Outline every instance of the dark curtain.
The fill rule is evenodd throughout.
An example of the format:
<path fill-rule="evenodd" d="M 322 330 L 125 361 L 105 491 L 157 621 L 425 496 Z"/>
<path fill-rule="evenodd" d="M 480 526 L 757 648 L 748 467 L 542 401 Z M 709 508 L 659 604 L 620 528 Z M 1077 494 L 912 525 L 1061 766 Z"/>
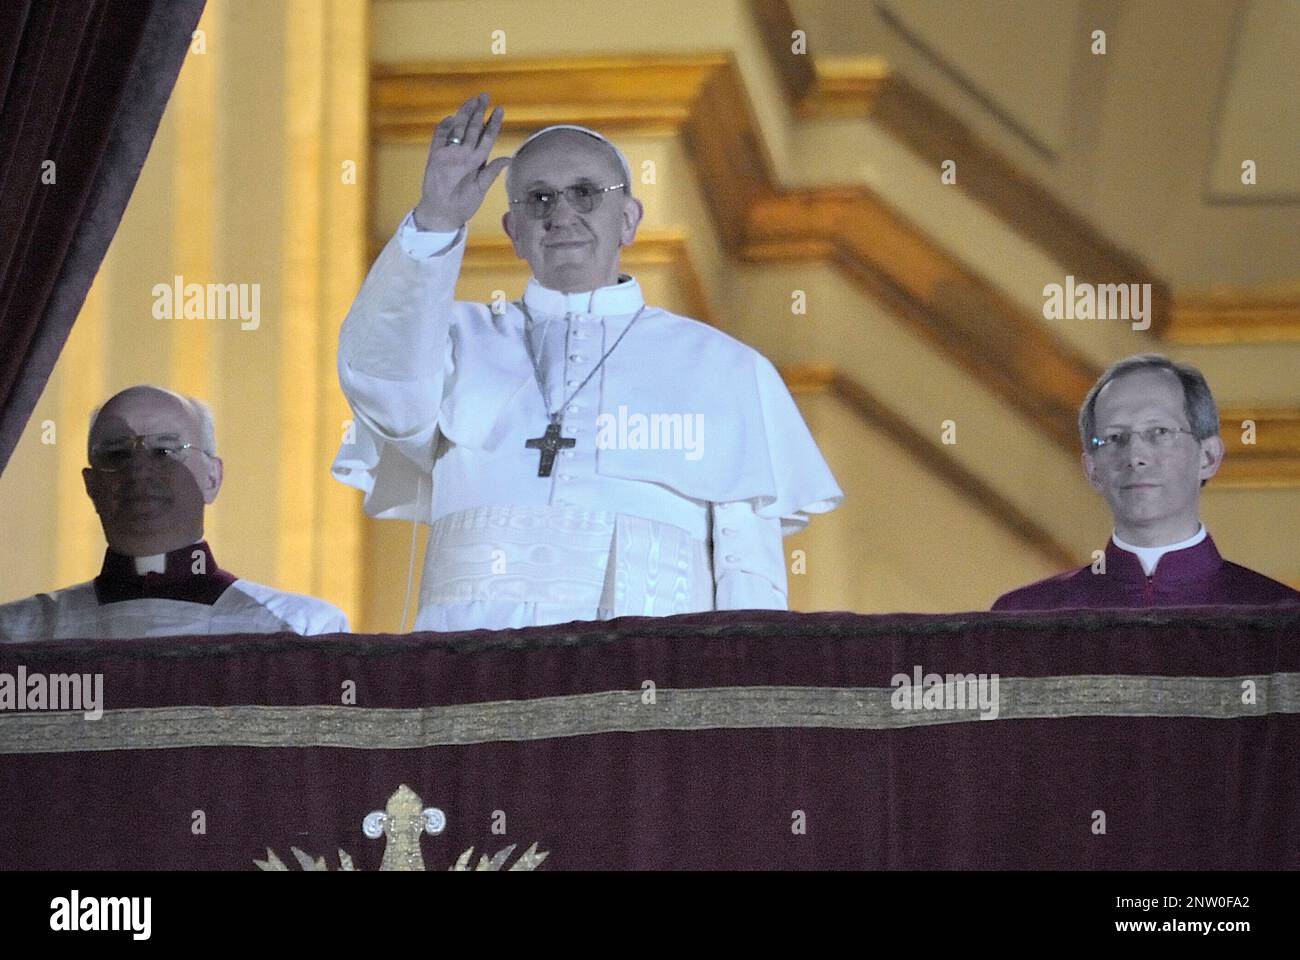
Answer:
<path fill-rule="evenodd" d="M 12 702 L 0 711 L 0 869 L 251 869 L 271 851 L 292 870 L 300 869 L 293 847 L 339 870 L 342 849 L 359 870 L 376 870 L 393 844 L 362 831 L 366 815 L 386 809 L 403 784 L 447 819 L 437 836 L 405 828 L 428 869 L 445 870 L 465 852 L 516 857 L 538 842 L 548 871 L 595 868 L 1300 869 L 1300 605 L 1285 607 L 868 616 L 831 613 L 727 612 L 442 635 L 299 637 L 230 637 L 0 644 L 0 683 L 32 690 L 34 676 L 103 675 L 99 718 Z M 925 673 L 998 675 L 997 711 L 895 706 L 895 676 Z"/>
<path fill-rule="evenodd" d="M 145 159 L 204 5 L 204 0 L 7 0 L 0 4 L 0 472 L 7 462 L 45 385 L 114 234 Z"/>

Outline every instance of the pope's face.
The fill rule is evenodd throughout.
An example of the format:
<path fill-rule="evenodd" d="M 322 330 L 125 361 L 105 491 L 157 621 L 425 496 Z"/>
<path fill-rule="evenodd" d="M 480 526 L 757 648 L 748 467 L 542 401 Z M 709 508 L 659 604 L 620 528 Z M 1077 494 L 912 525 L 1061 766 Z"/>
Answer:
<path fill-rule="evenodd" d="M 164 553 L 202 538 L 204 508 L 215 498 L 221 482 L 221 461 L 200 451 L 199 424 L 190 409 L 173 395 L 147 388 L 126 390 L 106 403 L 95 422 L 90 439 L 92 466 L 82 471 L 86 489 L 98 513 L 110 548 L 134 556 Z M 187 443 L 194 445 L 169 456 L 166 448 L 178 448 Z M 132 442 L 135 437 L 147 438 L 144 442 Z"/>
<path fill-rule="evenodd" d="M 621 167 L 611 151 L 593 138 L 575 131 L 557 131 L 537 139 L 511 164 L 512 201 L 542 189 L 559 194 L 549 215 L 535 220 L 525 204 L 512 204 L 502 221 L 518 255 L 528 261 L 538 282 L 556 291 L 575 292 L 591 290 L 617 282 L 620 246 L 631 243 L 642 214 L 641 203 L 619 189 L 597 194 L 596 205 L 589 213 L 576 210 L 563 193 L 565 188 L 584 182 L 600 188 L 624 181 Z"/>
<path fill-rule="evenodd" d="M 1198 530 L 1201 481 L 1214 475 L 1223 457 L 1223 442 L 1216 436 L 1199 441 L 1188 433 L 1178 433 L 1164 446 L 1132 433 L 1126 448 L 1117 444 L 1083 455 L 1084 468 L 1092 485 L 1106 498 L 1114 517 L 1117 535 L 1138 546 L 1161 545 L 1189 537 Z M 1176 375 L 1167 370 L 1147 369 L 1126 373 L 1109 382 L 1097 395 L 1095 406 L 1095 430 L 1098 436 L 1159 426 L 1191 429 L 1186 414 L 1183 388 Z"/>

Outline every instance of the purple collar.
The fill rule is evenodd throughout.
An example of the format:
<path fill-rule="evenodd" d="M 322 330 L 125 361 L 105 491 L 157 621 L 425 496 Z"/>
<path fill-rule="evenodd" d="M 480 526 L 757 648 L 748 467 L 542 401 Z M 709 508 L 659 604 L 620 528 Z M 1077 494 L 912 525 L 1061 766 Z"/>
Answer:
<path fill-rule="evenodd" d="M 1205 538 L 1195 545 L 1181 549 L 1167 552 L 1161 556 L 1152 574 L 1152 579 L 1158 578 L 1165 583 L 1178 583 L 1201 581 L 1218 573 L 1224 562 L 1208 532 Z M 1108 573 L 1121 579 L 1141 581 L 1147 578 L 1138 555 L 1116 545 L 1112 537 L 1108 542 L 1105 553 Z"/>
<path fill-rule="evenodd" d="M 142 575 L 136 572 L 134 557 L 107 549 L 100 575 L 93 581 L 97 600 L 101 605 L 136 599 L 167 599 L 212 605 L 237 578 L 218 567 L 205 540 L 166 553 L 164 573 L 148 572 Z"/>

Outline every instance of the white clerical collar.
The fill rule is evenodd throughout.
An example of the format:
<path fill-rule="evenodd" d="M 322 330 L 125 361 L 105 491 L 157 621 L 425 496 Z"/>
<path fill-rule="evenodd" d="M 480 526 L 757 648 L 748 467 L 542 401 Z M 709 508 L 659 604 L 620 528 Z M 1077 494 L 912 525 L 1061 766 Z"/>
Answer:
<path fill-rule="evenodd" d="M 645 303 L 642 292 L 636 279 L 623 273 L 621 282 L 588 291 L 566 293 L 543 286 L 535 277 L 530 278 L 525 290 L 523 299 L 531 312 L 559 316 L 569 313 L 602 316 L 634 315 Z"/>
<path fill-rule="evenodd" d="M 1184 549 L 1194 546 L 1204 540 L 1207 535 L 1207 530 L 1201 523 L 1197 533 L 1186 539 L 1176 543 L 1152 547 L 1141 547 L 1129 544 L 1122 540 L 1113 532 L 1112 539 L 1117 547 L 1137 555 L 1147 576 L 1151 576 L 1162 556 L 1166 553 Z"/>
<path fill-rule="evenodd" d="M 158 573 L 164 573 L 166 570 L 166 553 L 147 556 L 137 556 L 133 558 L 135 566 L 136 573 L 142 575 L 149 572 Z"/>
<path fill-rule="evenodd" d="M 141 575 L 152 572 L 161 574 L 166 572 L 167 564 L 167 553 L 153 555 L 133 557 L 136 573 Z M 194 541 L 198 543 L 202 541 Z"/>

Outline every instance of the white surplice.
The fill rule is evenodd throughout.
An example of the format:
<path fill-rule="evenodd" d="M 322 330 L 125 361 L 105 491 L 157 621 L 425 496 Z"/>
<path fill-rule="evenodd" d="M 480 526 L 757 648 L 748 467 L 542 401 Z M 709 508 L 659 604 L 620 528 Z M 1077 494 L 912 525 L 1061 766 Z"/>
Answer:
<path fill-rule="evenodd" d="M 664 615 L 714 609 L 787 609 L 787 581 L 782 538 L 840 503 L 843 496 L 774 366 L 752 348 L 707 325 L 645 304 L 638 282 L 631 277 L 593 291 L 563 294 L 530 279 L 523 295 L 534 325 L 514 303 L 496 307 L 453 300 L 468 230 L 445 234 L 418 231 L 409 215 L 374 264 L 341 329 L 339 379 L 357 418 L 332 467 L 336 478 L 365 492 L 364 509 L 371 516 L 431 524 L 415 628 L 420 630 L 495 629 L 627 615 Z M 565 405 L 562 436 L 577 442 L 557 456 L 550 477 L 538 477 L 539 452 L 524 445 L 547 426 L 546 409 L 525 344 L 528 335 L 549 392 L 545 405 L 554 411 L 595 370 L 591 380 Z M 691 433 L 637 434 L 638 419 L 701 429 Z M 601 358 L 624 332 L 618 347 L 597 370 Z"/>
<path fill-rule="evenodd" d="M 282 591 L 220 571 L 205 540 L 162 555 L 128 558 L 108 552 L 98 579 L 0 605 L 0 643 L 14 643 L 68 639 L 122 639 L 192 635 L 220 636 L 229 634 L 289 632 L 306 635 L 350 632 L 347 618 L 335 605 L 315 597 Z M 131 598 L 113 598 L 111 581 L 133 580 L 132 573 L 146 581 L 151 573 L 169 577 L 175 588 L 173 597 L 149 596 L 158 589 L 140 590 Z M 204 574 L 194 575 L 192 559 L 204 554 Z"/>
<path fill-rule="evenodd" d="M 347 617 L 336 607 L 315 597 L 283 592 L 256 582 L 238 579 L 211 605 L 171 599 L 143 598 L 102 605 L 98 601 L 91 581 L 0 606 L 0 642 L 14 643 L 61 639 L 122 639 L 190 635 L 222 636 L 227 634 L 288 632 L 309 635 L 350 632 Z"/>

